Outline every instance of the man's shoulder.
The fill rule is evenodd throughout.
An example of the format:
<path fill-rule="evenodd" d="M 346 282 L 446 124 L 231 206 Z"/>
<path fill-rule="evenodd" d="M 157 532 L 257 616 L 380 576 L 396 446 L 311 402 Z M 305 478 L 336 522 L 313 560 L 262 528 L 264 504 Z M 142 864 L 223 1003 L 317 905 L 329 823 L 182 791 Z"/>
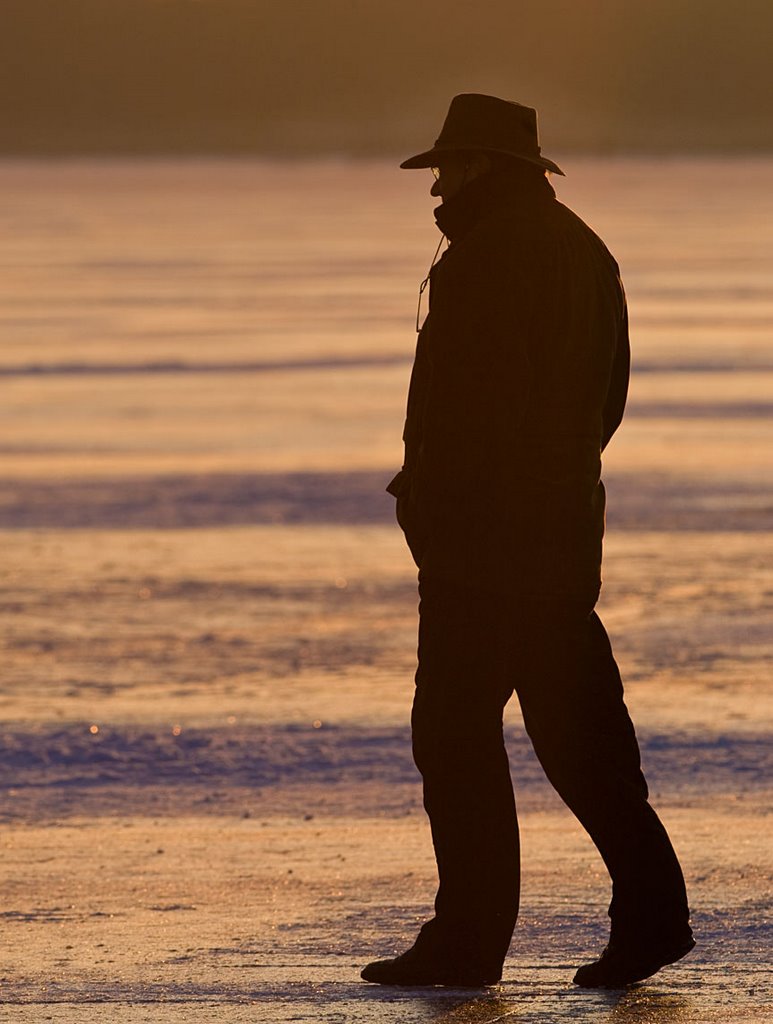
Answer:
<path fill-rule="evenodd" d="M 604 263 L 616 272 L 617 264 L 603 240 L 579 215 L 557 199 L 527 207 L 508 207 L 499 212 L 497 216 L 488 217 L 479 224 L 475 243 L 478 247 L 490 249 L 507 261 L 530 262 L 538 266 L 580 263 Z"/>

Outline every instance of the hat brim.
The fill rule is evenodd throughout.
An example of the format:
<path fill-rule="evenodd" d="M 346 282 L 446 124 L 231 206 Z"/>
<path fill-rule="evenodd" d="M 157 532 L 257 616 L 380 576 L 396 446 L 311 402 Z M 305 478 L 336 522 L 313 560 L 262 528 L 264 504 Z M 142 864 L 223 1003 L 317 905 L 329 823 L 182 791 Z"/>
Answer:
<path fill-rule="evenodd" d="M 530 157 L 514 153 L 509 150 L 486 147 L 448 147 L 436 147 L 405 160 L 399 166 L 403 169 L 423 169 L 437 165 L 442 156 L 452 152 L 478 151 L 504 154 L 540 167 L 562 176 L 566 175 L 557 164 L 544 157 Z"/>

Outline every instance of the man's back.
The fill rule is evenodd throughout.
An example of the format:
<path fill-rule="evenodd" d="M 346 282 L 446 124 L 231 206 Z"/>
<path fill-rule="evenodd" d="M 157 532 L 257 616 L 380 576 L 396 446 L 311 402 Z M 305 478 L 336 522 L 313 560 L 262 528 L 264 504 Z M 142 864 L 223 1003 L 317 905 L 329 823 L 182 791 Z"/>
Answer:
<path fill-rule="evenodd" d="M 438 223 L 452 244 L 431 275 L 430 313 L 420 336 L 406 427 L 406 465 L 411 478 L 412 512 L 433 538 L 420 563 L 424 576 L 441 576 L 476 585 L 543 595 L 595 599 L 599 589 L 604 500 L 600 480 L 600 453 L 621 419 L 627 389 L 629 358 L 625 301 L 616 264 L 601 241 L 576 215 L 559 203 L 546 179 L 519 180 L 500 174 L 480 179 L 437 212 Z"/>

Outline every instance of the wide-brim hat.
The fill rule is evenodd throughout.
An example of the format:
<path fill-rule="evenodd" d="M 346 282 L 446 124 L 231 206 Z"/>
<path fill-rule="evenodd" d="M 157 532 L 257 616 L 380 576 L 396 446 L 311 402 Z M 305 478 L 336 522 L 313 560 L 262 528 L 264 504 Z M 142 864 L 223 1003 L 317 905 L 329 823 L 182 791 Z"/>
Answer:
<path fill-rule="evenodd" d="M 440 134 L 432 148 L 402 162 L 400 168 L 415 169 L 434 166 L 444 154 L 456 151 L 481 151 L 506 154 L 544 168 L 560 175 L 565 174 L 556 163 L 542 156 L 538 140 L 537 113 L 534 108 L 488 95 L 474 94 L 458 94 L 452 100 Z"/>

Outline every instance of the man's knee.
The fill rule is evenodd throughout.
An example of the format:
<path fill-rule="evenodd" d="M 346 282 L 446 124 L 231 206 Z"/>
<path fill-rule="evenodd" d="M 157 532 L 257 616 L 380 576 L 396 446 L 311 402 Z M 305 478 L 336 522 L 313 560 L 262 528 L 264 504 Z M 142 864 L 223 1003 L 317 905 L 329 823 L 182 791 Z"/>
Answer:
<path fill-rule="evenodd" d="M 463 702 L 442 704 L 425 698 L 417 691 L 411 718 L 414 761 L 423 776 L 441 775 L 446 778 L 477 771 L 492 759 L 500 756 L 504 747 L 501 709 L 482 706 L 471 707 Z"/>

